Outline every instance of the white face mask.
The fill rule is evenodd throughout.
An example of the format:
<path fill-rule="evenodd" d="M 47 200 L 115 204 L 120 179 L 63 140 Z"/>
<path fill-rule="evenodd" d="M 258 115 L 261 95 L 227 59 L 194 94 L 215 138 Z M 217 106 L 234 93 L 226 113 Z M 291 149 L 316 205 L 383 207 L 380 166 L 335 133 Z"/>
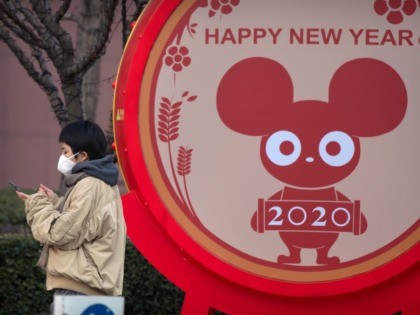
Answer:
<path fill-rule="evenodd" d="M 57 168 L 63 175 L 67 176 L 71 174 L 71 171 L 73 168 L 77 163 L 70 159 L 80 153 L 77 153 L 69 157 L 66 157 L 64 154 L 60 156 L 58 163 Z"/>

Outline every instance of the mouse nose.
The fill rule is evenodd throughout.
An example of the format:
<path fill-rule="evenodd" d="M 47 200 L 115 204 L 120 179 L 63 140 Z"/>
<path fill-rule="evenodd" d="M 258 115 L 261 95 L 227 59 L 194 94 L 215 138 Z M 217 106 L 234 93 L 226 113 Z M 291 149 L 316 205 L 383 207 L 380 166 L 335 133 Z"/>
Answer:
<path fill-rule="evenodd" d="M 308 157 L 307 156 L 306 161 L 310 163 L 314 161 L 314 158 L 312 157 Z"/>

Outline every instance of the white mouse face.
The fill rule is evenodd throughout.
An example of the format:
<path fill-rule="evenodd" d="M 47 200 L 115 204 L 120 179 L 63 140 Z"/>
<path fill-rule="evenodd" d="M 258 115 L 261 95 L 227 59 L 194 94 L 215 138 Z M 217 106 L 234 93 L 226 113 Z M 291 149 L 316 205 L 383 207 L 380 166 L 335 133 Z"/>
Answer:
<path fill-rule="evenodd" d="M 261 147 L 261 157 L 264 165 L 270 174 L 281 181 L 299 187 L 321 187 L 335 184 L 349 175 L 357 165 L 359 158 L 360 150 L 360 146 L 358 138 L 352 137 L 343 131 L 335 130 L 329 130 L 325 128 L 318 130 L 307 121 L 298 127 L 297 125 L 294 130 L 280 130 L 275 132 L 268 136 L 263 137 Z"/>

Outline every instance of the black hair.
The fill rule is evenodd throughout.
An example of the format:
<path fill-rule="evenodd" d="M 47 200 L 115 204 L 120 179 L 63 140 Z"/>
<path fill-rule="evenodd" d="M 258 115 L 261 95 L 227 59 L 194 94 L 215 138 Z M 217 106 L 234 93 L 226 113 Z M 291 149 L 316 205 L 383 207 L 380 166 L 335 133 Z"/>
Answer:
<path fill-rule="evenodd" d="M 62 129 L 59 138 L 59 143 L 64 143 L 70 146 L 72 150 L 73 154 L 84 151 L 88 154 L 89 160 L 94 160 L 103 158 L 106 155 L 107 143 L 105 135 L 101 128 L 93 122 L 87 120 L 83 121 L 77 121 L 69 124 Z"/>

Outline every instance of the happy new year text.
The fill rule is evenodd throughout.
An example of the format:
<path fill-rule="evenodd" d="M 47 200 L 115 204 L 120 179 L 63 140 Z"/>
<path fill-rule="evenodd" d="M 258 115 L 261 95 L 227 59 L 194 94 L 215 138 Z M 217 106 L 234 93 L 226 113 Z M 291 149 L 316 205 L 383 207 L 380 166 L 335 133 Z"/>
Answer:
<path fill-rule="evenodd" d="M 275 28 L 245 28 L 231 29 L 233 28 L 221 29 L 217 28 L 213 29 L 206 28 L 204 35 L 205 44 L 210 45 L 233 45 L 250 44 L 257 45 L 263 43 L 279 44 L 284 43 L 294 45 L 337 45 L 344 41 L 350 40 L 352 44 L 357 45 L 402 46 L 413 46 L 418 41 L 411 30 L 395 30 L 363 29 L 306 28 L 293 28 L 289 29 Z"/>

